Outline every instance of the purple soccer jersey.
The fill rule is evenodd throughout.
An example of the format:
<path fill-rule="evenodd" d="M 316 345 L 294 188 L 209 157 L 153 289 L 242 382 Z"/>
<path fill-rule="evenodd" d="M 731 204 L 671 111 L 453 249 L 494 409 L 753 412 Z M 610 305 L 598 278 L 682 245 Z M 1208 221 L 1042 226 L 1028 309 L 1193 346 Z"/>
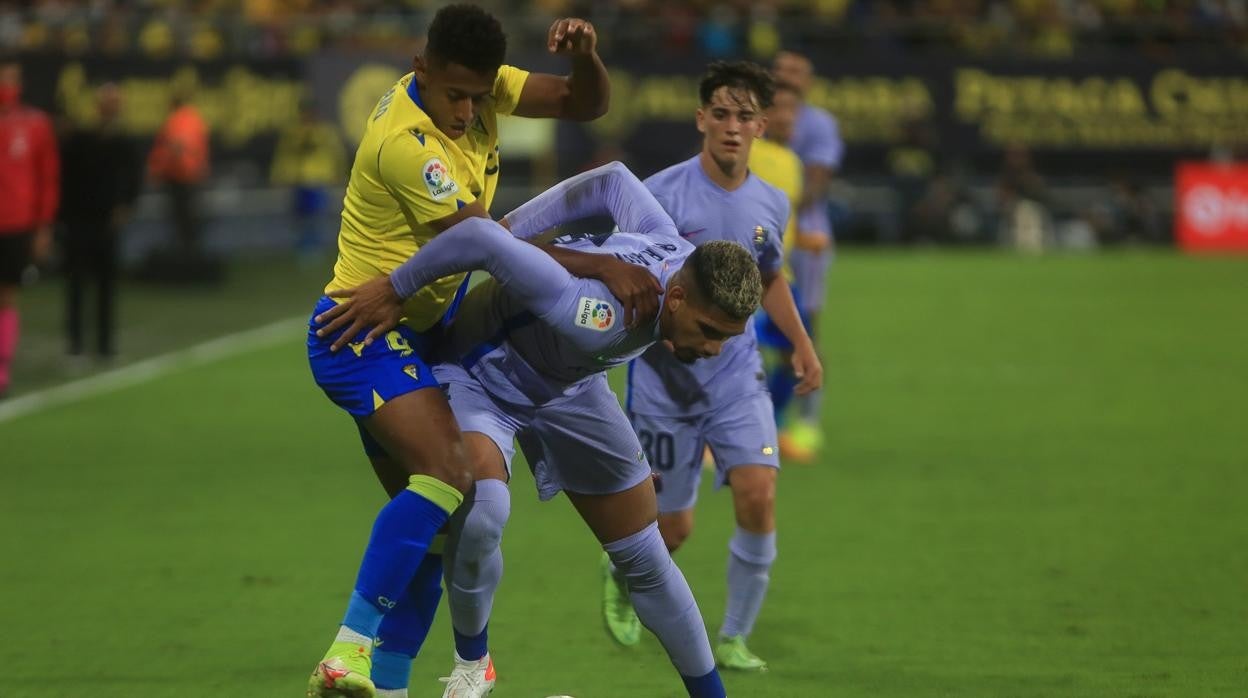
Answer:
<path fill-rule="evenodd" d="M 586 379 L 633 359 L 659 339 L 658 321 L 628 331 L 624 325 L 621 305 L 602 282 L 572 276 L 540 250 L 522 242 L 508 256 L 507 265 L 523 270 L 527 282 L 547 289 L 538 303 L 515 291 L 515 284 L 498 279 L 481 284 L 466 296 L 450 332 L 448 346 L 461 365 L 494 395 L 515 405 L 540 405 L 553 399 L 576 395 Z M 653 237 L 619 232 L 611 234 L 562 238 L 555 243 L 590 253 L 607 254 L 647 267 L 664 287 L 695 247 L 675 237 Z"/>
<path fill-rule="evenodd" d="M 729 240 L 743 245 L 754 254 L 764 278 L 780 273 L 783 259 L 782 237 L 790 208 L 785 194 L 751 174 L 738 189 L 727 192 L 709 179 L 696 156 L 645 179 L 645 185 L 673 219 L 680 237 L 696 245 L 712 240 Z M 630 366 L 628 408 L 633 412 L 652 415 L 685 416 L 699 414 L 764 389 L 762 363 L 751 318 L 743 335 L 725 341 L 721 355 L 689 364 L 680 363 L 662 344 L 651 348 Z"/>
<path fill-rule="evenodd" d="M 844 147 L 835 118 L 828 111 L 809 105 L 803 105 L 799 111 L 790 145 L 804 165 L 819 165 L 836 170 L 840 168 L 844 153 Z M 819 199 L 798 211 L 798 230 L 805 232 L 821 232 L 829 235 L 833 233 L 827 210 L 827 202 Z"/>
<path fill-rule="evenodd" d="M 635 232 L 564 236 L 554 243 L 594 254 L 608 254 L 648 269 L 664 288 L 695 247 L 678 236 L 672 219 L 638 179 L 620 163 L 612 163 L 560 183 L 507 215 L 510 233 L 495 222 L 478 218 L 463 220 L 440 234 L 391 274 L 390 281 L 400 297 L 407 297 L 434 280 L 457 272 L 484 269 L 495 278 L 467 294 L 443 343 L 444 359 L 460 363 L 494 395 L 516 405 L 540 405 L 556 398 L 574 396 L 586 379 L 632 359 L 659 339 L 657 316 L 651 325 L 626 329 L 620 303 L 602 282 L 573 276 L 539 248 L 524 242 L 555 226 L 577 219 L 609 213 L 621 229 Z"/>

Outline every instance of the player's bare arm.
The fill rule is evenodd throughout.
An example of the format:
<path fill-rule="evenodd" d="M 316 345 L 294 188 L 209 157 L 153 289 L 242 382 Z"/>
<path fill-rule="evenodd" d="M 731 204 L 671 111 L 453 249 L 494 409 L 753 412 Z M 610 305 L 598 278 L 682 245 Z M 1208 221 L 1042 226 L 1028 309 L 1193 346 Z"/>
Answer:
<path fill-rule="evenodd" d="M 799 382 L 795 389 L 798 394 L 806 394 L 822 387 L 823 369 L 812 341 L 803 325 L 788 283 L 780 273 L 774 273 L 763 278 L 764 290 L 761 305 L 764 310 L 793 346 L 792 365 Z"/>
<path fill-rule="evenodd" d="M 528 77 L 514 112 L 516 116 L 532 118 L 554 118 L 578 121 L 591 121 L 606 114 L 609 105 L 610 89 L 608 73 L 596 51 L 597 36 L 593 25 L 584 19 L 564 18 L 553 23 L 548 33 L 547 50 L 552 54 L 567 55 L 571 62 L 571 73 L 567 76 L 533 73 Z"/>
<path fill-rule="evenodd" d="M 331 351 L 337 351 L 346 345 L 363 330 L 371 328 L 364 341 L 366 347 L 396 327 L 401 320 L 403 299 L 396 294 L 387 276 L 380 276 L 356 287 L 331 291 L 326 295 L 343 301 L 315 318 L 316 323 L 327 323 L 316 332 L 319 337 L 331 336 L 345 326 L 350 330 L 341 334 L 331 346 Z M 490 218 L 480 201 L 475 200 L 450 215 L 432 221 L 428 224 L 440 233 L 462 221 L 472 217 Z"/>

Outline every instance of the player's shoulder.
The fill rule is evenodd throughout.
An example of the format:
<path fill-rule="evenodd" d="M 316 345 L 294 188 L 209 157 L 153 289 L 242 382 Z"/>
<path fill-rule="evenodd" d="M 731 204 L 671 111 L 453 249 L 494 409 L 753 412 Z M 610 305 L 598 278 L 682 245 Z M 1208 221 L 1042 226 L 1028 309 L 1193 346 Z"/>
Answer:
<path fill-rule="evenodd" d="M 813 115 L 814 119 L 820 127 L 835 129 L 837 128 L 837 121 L 834 115 L 826 109 L 813 105 L 808 104 L 804 106 Z"/>
<path fill-rule="evenodd" d="M 495 82 L 494 89 L 496 91 L 522 88 L 530 73 L 530 71 L 507 64 L 503 64 L 499 68 Z"/>
<path fill-rule="evenodd" d="M 22 105 L 15 111 L 15 115 L 21 120 L 27 123 L 41 127 L 52 128 L 52 120 L 49 114 L 38 108 L 27 105 Z"/>
<path fill-rule="evenodd" d="M 672 165 L 657 172 L 646 178 L 643 182 L 654 194 L 656 186 L 664 191 L 668 191 L 672 184 L 679 182 L 688 178 L 690 171 L 690 164 L 693 160 L 687 160 Z"/>
<path fill-rule="evenodd" d="M 781 188 L 751 172 L 751 178 L 756 188 L 756 194 L 774 210 L 782 210 L 787 211 L 789 198 Z"/>
<path fill-rule="evenodd" d="M 378 145 L 379 150 L 378 159 L 392 166 L 408 164 L 415 166 L 430 157 L 447 158 L 449 151 L 442 142 L 436 129 L 430 130 L 410 126 L 406 128 L 395 128 L 383 136 Z"/>

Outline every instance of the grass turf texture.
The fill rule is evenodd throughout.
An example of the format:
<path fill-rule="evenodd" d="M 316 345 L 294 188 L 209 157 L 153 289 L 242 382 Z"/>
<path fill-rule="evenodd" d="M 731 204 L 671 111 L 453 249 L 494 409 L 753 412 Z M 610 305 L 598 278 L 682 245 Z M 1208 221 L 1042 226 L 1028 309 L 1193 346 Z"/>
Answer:
<path fill-rule="evenodd" d="M 824 463 L 785 468 L 779 490 L 780 557 L 751 647 L 772 664 L 769 675 L 725 677 L 733 696 L 1231 696 L 1248 686 L 1248 506 L 1248 445 L 1243 427 L 1248 400 L 1248 263 L 1146 255 L 1060 259 L 853 253 L 835 267 L 824 332 L 829 380 Z M 380 496 L 351 425 L 312 385 L 299 336 L 288 343 L 0 424 L 2 594 L 7 633 L 4 696 L 295 696 L 333 635 Z M 513 485 L 513 514 L 504 542 L 507 567 L 491 630 L 501 698 L 679 696 L 679 682 L 652 635 L 633 651 L 609 643 L 598 618 L 597 545 L 563 499 L 539 506 L 523 466 Z M 677 556 L 714 634 L 723 613 L 726 543 L 732 528 L 729 497 L 704 485 L 695 535 Z M 450 631 L 444 610 L 413 676 L 413 695 L 436 695 L 450 664 Z"/>

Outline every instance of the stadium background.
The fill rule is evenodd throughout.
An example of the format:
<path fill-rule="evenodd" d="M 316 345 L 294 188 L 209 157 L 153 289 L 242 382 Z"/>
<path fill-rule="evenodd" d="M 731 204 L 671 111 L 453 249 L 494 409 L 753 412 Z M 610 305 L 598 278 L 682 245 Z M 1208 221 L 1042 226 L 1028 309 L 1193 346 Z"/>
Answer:
<path fill-rule="evenodd" d="M 589 127 L 508 120 L 497 214 L 562 176 L 619 157 L 644 176 L 697 150 L 692 114 L 700 67 L 717 56 L 768 59 L 781 46 L 808 52 L 820 77 L 810 100 L 838 116 L 849 153 L 831 202 L 841 244 L 824 317 L 829 448 L 817 465 L 787 467 L 779 489 L 780 557 L 754 643 L 774 668 L 768 676 L 730 677 L 732 695 L 1235 696 L 1245 684 L 1248 452 L 1243 416 L 1248 405 L 1248 265 L 1243 258 L 1182 255 L 1173 244 L 1176 163 L 1243 160 L 1248 139 L 1248 18 L 1243 1 L 946 0 L 737 3 L 635 1 L 614 3 L 493 3 L 509 32 L 512 63 L 562 72 L 541 48 L 551 18 L 571 14 L 595 20 L 614 83 L 611 114 Z M 63 126 L 90 122 L 93 86 L 114 79 L 124 92 L 123 124 L 149 143 L 175 89 L 189 89 L 212 129 L 212 175 L 204 192 L 205 246 L 228 263 L 220 284 L 125 283 L 121 293 L 119 357 L 105 366 L 65 358 L 60 277 L 54 263 L 23 293 L 24 329 L 11 396 L 0 404 L 1 591 L 12 642 L 5 696 L 296 694 L 337 614 L 380 494 L 354 444 L 353 428 L 315 390 L 301 350 L 301 321 L 328 275 L 335 210 L 325 215 L 323 249 L 296 254 L 289 190 L 269 177 L 277 134 L 307 98 L 340 133 L 347 152 L 368 108 L 407 64 L 436 3 L 278 2 L 29 2 L 0 5 L 0 43 L 24 63 L 27 101 L 55 113 Z M 595 544 L 563 502 L 538 507 L 522 471 L 504 547 L 508 562 L 493 632 L 504 696 L 676 696 L 656 642 L 629 653 L 611 646 L 598 626 Z M 712 625 L 722 609 L 723 552 L 730 529 L 727 501 L 706 491 L 696 538 L 678 557 Z M 124 237 L 124 257 L 134 270 L 170 233 L 161 195 L 149 189 Z M 441 618 L 412 683 L 432 696 L 449 662 L 449 629 Z M 1003 191 L 1023 173 L 1041 216 L 1033 235 L 1012 227 Z"/>

